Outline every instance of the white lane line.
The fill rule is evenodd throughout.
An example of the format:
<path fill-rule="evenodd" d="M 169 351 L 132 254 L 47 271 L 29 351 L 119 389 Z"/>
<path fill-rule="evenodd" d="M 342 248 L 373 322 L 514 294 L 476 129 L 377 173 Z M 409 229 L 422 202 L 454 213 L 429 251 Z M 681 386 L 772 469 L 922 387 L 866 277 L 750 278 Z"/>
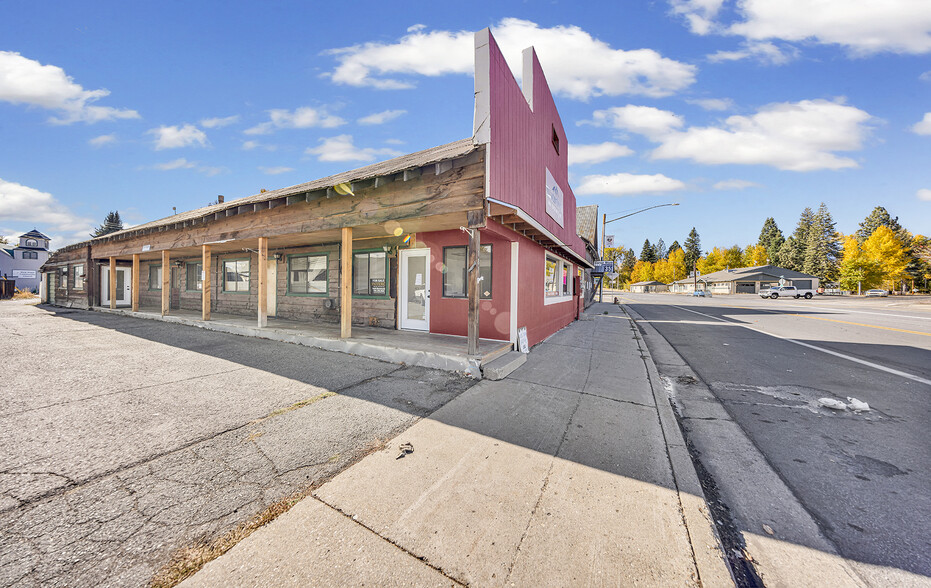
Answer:
<path fill-rule="evenodd" d="M 924 320 L 931 320 L 931 316 L 921 316 L 903 315 L 878 312 L 873 312 L 860 310 L 817 306 L 813 307 L 812 305 L 795 303 L 794 308 L 803 308 L 817 314 L 817 310 L 825 310 L 853 314 L 865 314 L 881 316 L 889 318 L 915 319 Z M 779 312 L 779 309 L 763 308 L 748 306 L 741 306 L 740 308 L 759 310 L 767 310 L 773 312 Z"/>
<path fill-rule="evenodd" d="M 743 324 L 737 322 L 725 320 L 708 314 L 682 307 L 671 305 L 675 308 L 700 315 L 723 323 L 740 326 L 753 331 L 769 336 L 775 337 L 785 341 L 817 351 L 851 361 L 882 371 L 931 386 L 931 380 L 926 379 L 919 376 L 837 352 L 785 337 Z"/>

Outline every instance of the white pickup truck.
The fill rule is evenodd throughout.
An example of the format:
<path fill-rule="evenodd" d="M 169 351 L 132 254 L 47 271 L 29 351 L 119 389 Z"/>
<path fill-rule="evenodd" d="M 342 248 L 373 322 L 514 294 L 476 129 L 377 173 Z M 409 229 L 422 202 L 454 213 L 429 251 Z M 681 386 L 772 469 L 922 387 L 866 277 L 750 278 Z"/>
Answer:
<path fill-rule="evenodd" d="M 811 299 L 814 295 L 814 290 L 808 289 L 799 289 L 794 286 L 777 286 L 759 290 L 759 295 L 763 298 L 767 298 L 776 299 L 781 297 L 798 299 L 803 297 L 806 299 Z"/>

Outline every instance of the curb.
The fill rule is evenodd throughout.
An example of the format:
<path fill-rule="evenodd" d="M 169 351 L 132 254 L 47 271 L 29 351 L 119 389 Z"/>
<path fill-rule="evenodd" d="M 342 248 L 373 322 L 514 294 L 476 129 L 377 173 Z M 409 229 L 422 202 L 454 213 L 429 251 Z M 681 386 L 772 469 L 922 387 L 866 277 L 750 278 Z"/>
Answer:
<path fill-rule="evenodd" d="M 690 539 L 700 586 L 736 586 L 736 581 L 724 551 L 723 545 L 711 516 L 709 507 L 676 417 L 654 361 L 639 329 L 637 321 L 641 316 L 625 305 L 618 304 L 627 315 L 637 336 L 639 348 L 643 357 L 654 398 L 681 507 L 683 519 Z"/>

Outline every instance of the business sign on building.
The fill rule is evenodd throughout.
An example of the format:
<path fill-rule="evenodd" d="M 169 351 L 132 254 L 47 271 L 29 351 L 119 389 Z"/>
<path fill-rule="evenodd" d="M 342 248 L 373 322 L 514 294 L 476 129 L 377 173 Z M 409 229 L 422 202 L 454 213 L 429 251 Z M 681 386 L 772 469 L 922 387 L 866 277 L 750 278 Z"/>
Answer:
<path fill-rule="evenodd" d="M 599 274 L 610 273 L 614 271 L 614 260 L 600 260 L 595 262 L 595 267 L 592 273 Z"/>
<path fill-rule="evenodd" d="M 28 279 L 34 279 L 38 276 L 36 270 L 12 270 L 11 274 L 13 278 Z"/>
<path fill-rule="evenodd" d="M 546 213 L 562 227 L 564 225 L 563 200 L 564 202 L 563 193 L 550 171 L 546 168 Z"/>

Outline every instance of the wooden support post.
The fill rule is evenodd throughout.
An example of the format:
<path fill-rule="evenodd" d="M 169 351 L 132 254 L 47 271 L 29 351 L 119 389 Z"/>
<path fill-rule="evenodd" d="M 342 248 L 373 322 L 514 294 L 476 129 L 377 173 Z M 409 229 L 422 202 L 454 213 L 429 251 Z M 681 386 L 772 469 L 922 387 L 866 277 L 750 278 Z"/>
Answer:
<path fill-rule="evenodd" d="M 258 237 L 258 299 L 257 303 L 258 313 L 258 327 L 262 328 L 267 326 L 267 308 L 268 294 L 267 271 L 268 247 L 268 237 Z"/>
<path fill-rule="evenodd" d="M 162 250 L 162 267 L 161 290 L 161 315 L 165 316 L 169 314 L 170 298 L 170 276 L 171 274 L 169 261 L 170 261 L 169 250 Z"/>
<path fill-rule="evenodd" d="M 352 247 L 352 227 L 344 227 L 341 229 L 342 241 L 341 251 L 340 296 L 341 338 L 351 338 L 352 303 L 352 260 L 353 256 Z"/>
<path fill-rule="evenodd" d="M 108 281 L 110 308 L 112 309 L 116 309 L 116 286 L 117 282 L 116 277 L 116 257 L 109 257 L 109 283 Z"/>
<path fill-rule="evenodd" d="M 132 261 L 133 262 L 132 269 L 131 285 L 132 311 L 137 312 L 139 307 L 140 271 L 140 254 L 133 254 Z"/>
<path fill-rule="evenodd" d="M 468 356 L 477 356 L 479 347 L 479 310 L 480 292 L 479 288 L 480 240 L 480 231 L 476 228 L 471 228 L 469 233 L 470 237 L 468 247 L 467 263 L 468 275 L 467 295 L 468 299 Z"/>
<path fill-rule="evenodd" d="M 211 280 L 211 246 L 204 244 L 202 248 L 202 320 L 209 321 L 211 317 L 211 297 L 212 293 Z"/>

